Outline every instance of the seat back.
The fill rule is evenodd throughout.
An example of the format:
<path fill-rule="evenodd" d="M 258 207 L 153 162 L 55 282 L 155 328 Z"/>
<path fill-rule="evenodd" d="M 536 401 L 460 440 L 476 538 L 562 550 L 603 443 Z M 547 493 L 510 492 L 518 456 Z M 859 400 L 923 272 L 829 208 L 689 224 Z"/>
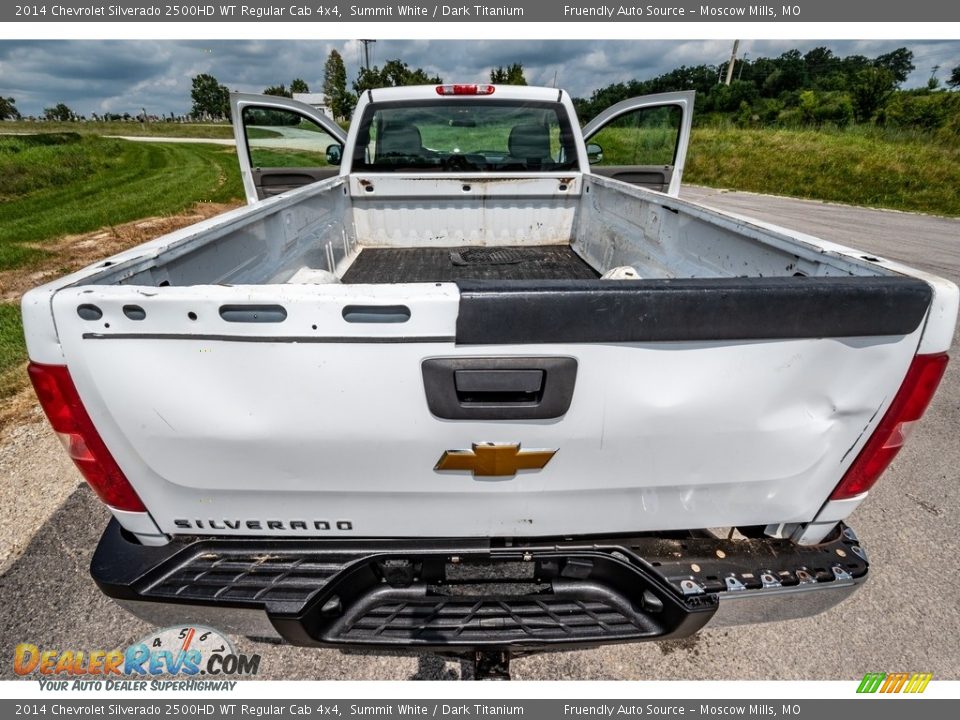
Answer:
<path fill-rule="evenodd" d="M 399 155 L 404 156 L 417 156 L 423 154 L 422 139 L 419 129 L 411 124 L 392 123 L 385 125 L 381 131 L 377 145 L 376 154 L 378 159 L 386 157 Z"/>
<path fill-rule="evenodd" d="M 546 125 L 532 123 L 515 125 L 511 130 L 508 139 L 508 150 L 511 157 L 528 162 L 542 162 L 551 160 L 549 129 Z"/>

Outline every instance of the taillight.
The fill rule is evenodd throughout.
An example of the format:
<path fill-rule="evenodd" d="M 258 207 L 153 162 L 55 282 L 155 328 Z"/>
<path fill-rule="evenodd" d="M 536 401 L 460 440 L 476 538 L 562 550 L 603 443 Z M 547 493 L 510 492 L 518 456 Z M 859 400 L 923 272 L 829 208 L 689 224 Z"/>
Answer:
<path fill-rule="evenodd" d="M 488 84 L 449 84 L 447 85 L 440 85 L 436 86 L 436 91 L 438 95 L 448 96 L 451 95 L 492 95 L 495 91 L 495 86 Z"/>
<path fill-rule="evenodd" d="M 847 499 L 868 491 L 875 483 L 899 451 L 917 421 L 921 418 L 930 402 L 941 380 L 948 362 L 947 353 L 936 354 L 915 356 L 901 386 L 880 423 L 831 495 L 832 500 Z"/>
<path fill-rule="evenodd" d="M 66 367 L 58 365 L 48 365 L 30 362 L 28 372 L 41 405 L 52 426 L 72 459 L 88 483 L 104 503 L 120 510 L 135 512 L 145 512 L 145 507 L 107 449 L 83 406 L 79 395 Z"/>

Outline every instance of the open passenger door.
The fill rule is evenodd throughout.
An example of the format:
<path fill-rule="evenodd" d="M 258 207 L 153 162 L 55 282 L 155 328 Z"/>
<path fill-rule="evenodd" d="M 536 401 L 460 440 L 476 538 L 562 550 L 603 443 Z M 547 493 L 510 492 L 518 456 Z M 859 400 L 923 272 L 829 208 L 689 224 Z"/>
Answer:
<path fill-rule="evenodd" d="M 346 133 L 333 119 L 320 109 L 311 105 L 280 96 L 232 93 L 230 97 L 231 114 L 245 194 L 249 204 L 338 174 Z"/>
<path fill-rule="evenodd" d="M 642 96 L 628 99 L 614 105 L 602 112 L 583 127 L 583 136 L 586 143 L 592 172 L 625 182 L 677 196 L 679 192 L 690 135 L 695 92 L 690 91 Z"/>

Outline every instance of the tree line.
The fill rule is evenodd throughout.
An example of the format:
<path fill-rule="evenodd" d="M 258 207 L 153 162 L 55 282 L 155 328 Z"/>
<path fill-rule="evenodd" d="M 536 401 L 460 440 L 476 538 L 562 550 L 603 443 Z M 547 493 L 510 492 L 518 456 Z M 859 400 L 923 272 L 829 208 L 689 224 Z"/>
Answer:
<path fill-rule="evenodd" d="M 915 69 L 913 52 L 904 47 L 872 58 L 860 55 L 839 56 L 824 46 L 802 53 L 794 48 L 774 58 L 761 57 L 736 61 L 731 84 L 722 83 L 728 64 L 683 66 L 650 79 L 614 83 L 596 90 L 587 98 L 573 98 L 579 116 L 586 121 L 614 103 L 632 96 L 682 90 L 697 90 L 695 124 L 730 122 L 743 127 L 798 127 L 831 125 L 841 127 L 854 123 L 932 130 L 960 135 L 960 92 L 947 92 L 933 76 L 925 87 L 905 91 L 901 86 Z M 369 88 L 442 83 L 442 78 L 398 59 L 388 60 L 381 66 L 360 69 L 349 87 L 345 64 L 339 51 L 331 50 L 324 65 L 322 93 L 333 116 L 339 121 L 349 120 L 359 96 Z M 198 120 L 229 120 L 229 89 L 210 74 L 204 73 L 191 78 L 192 118 Z M 489 73 L 491 83 L 527 85 L 522 63 L 494 68 Z M 283 83 L 265 88 L 263 93 L 287 97 L 310 90 L 303 78 L 294 78 L 288 87 Z M 66 121 L 80 119 L 67 105 L 60 103 L 43 111 L 45 119 Z M 0 119 L 19 119 L 14 98 L 0 96 Z M 951 71 L 944 85 L 953 90 L 960 90 L 960 64 Z"/>
<path fill-rule="evenodd" d="M 827 47 L 818 47 L 804 53 L 794 49 L 773 58 L 762 57 L 737 61 L 731 84 L 722 83 L 728 64 L 683 66 L 650 79 L 616 83 L 597 89 L 588 98 L 573 98 L 579 117 L 585 121 L 617 102 L 633 96 L 682 90 L 697 91 L 695 122 L 700 125 L 727 121 L 743 127 L 797 127 L 830 125 L 840 127 L 855 123 L 960 133 L 960 93 L 947 92 L 933 76 L 924 88 L 904 90 L 900 87 L 915 69 L 913 52 L 905 46 L 872 58 L 860 55 L 839 56 Z M 339 51 L 331 50 L 324 67 L 323 92 L 334 118 L 344 121 L 351 115 L 359 95 L 370 88 L 441 83 L 442 78 L 397 59 L 369 68 L 361 68 L 348 89 L 346 67 Z M 489 76 L 493 84 L 527 85 L 521 63 L 491 69 Z M 215 112 L 194 95 L 194 113 L 227 118 L 227 89 L 210 77 L 206 82 L 219 90 L 224 99 L 214 101 Z M 947 88 L 960 89 L 960 66 L 955 67 L 946 81 Z M 266 91 L 283 94 L 283 84 Z"/>
<path fill-rule="evenodd" d="M 576 98 L 574 102 L 581 119 L 591 118 L 610 105 L 632 96 L 671 91 L 693 90 L 697 92 L 695 122 L 702 125 L 720 122 L 732 122 L 743 127 L 794 127 L 831 125 L 841 127 L 854 123 L 932 130 L 944 129 L 960 135 L 960 93 L 945 92 L 934 76 L 923 88 L 904 90 L 900 87 L 915 68 L 913 52 L 903 47 L 870 59 L 862 55 L 838 56 L 827 47 L 817 47 L 806 53 L 793 49 L 773 58 L 760 57 L 736 62 L 732 81 L 728 86 L 721 81 L 727 75 L 727 64 L 682 66 L 651 79 L 612 84 L 596 90 L 587 98 Z M 945 86 L 960 90 L 960 65 L 951 71 Z"/>
<path fill-rule="evenodd" d="M 329 108 L 336 119 L 345 120 L 350 117 L 360 94 L 370 88 L 439 83 L 443 80 L 420 68 L 412 68 L 399 59 L 387 61 L 382 67 L 361 68 L 352 85 L 352 93 L 347 87 L 347 74 L 343 58 L 337 50 L 331 50 L 325 64 L 322 92 Z M 197 118 L 229 119 L 229 89 L 210 74 L 202 74 L 192 78 L 192 114 Z M 289 91 L 283 83 L 265 88 L 263 94 L 291 97 L 295 93 L 309 93 L 308 84 L 301 78 L 292 80 Z"/>
<path fill-rule="evenodd" d="M 338 120 L 345 121 L 349 119 L 360 95 L 369 89 L 442 83 L 444 79 L 421 68 L 412 68 L 405 62 L 399 59 L 388 60 L 381 66 L 360 69 L 348 89 L 346 68 L 341 54 L 335 49 L 330 52 L 325 63 L 322 92 L 333 116 Z M 229 90 L 211 75 L 203 74 L 193 78 L 191 96 L 193 103 L 192 112 L 194 116 L 221 119 L 229 118 Z M 522 64 L 514 63 L 506 67 L 499 66 L 490 71 L 490 82 L 500 84 L 527 85 Z M 283 84 L 266 88 L 264 94 L 292 96 L 292 93 L 307 93 L 309 89 L 306 82 L 301 79 L 294 79 L 291 83 L 289 92 Z"/>

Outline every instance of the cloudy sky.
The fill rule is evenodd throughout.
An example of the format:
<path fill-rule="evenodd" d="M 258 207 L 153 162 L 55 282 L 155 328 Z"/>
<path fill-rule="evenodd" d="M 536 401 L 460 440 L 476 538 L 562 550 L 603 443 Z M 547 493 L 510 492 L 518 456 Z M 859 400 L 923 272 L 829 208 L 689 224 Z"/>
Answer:
<path fill-rule="evenodd" d="M 302 76 L 315 91 L 321 88 L 324 62 L 331 48 L 339 49 L 347 64 L 348 79 L 353 80 L 360 65 L 362 51 L 359 41 L 180 41 L 22 41 L 0 40 L 0 96 L 13 97 L 23 115 L 39 115 L 44 108 L 63 101 L 79 114 L 113 112 L 137 114 L 144 107 L 150 114 L 184 113 L 190 110 L 191 78 L 200 73 L 211 73 L 232 90 L 258 92 L 267 86 Z M 724 63 L 730 52 L 729 40 L 671 41 L 536 41 L 471 41 L 383 40 L 374 44 L 371 61 L 377 65 L 395 57 L 438 74 L 447 81 L 486 81 L 491 67 L 522 62 L 529 83 L 550 85 L 555 81 L 576 96 L 588 96 L 592 90 L 619 81 L 650 78 L 681 65 Z M 792 47 L 805 51 L 824 44 L 840 55 L 859 54 L 872 57 L 904 45 L 914 51 L 916 69 L 906 85 L 924 85 L 936 64 L 941 81 L 960 63 L 960 41 L 917 41 L 897 40 L 831 41 L 747 40 L 740 45 L 749 58 L 776 56 Z"/>

